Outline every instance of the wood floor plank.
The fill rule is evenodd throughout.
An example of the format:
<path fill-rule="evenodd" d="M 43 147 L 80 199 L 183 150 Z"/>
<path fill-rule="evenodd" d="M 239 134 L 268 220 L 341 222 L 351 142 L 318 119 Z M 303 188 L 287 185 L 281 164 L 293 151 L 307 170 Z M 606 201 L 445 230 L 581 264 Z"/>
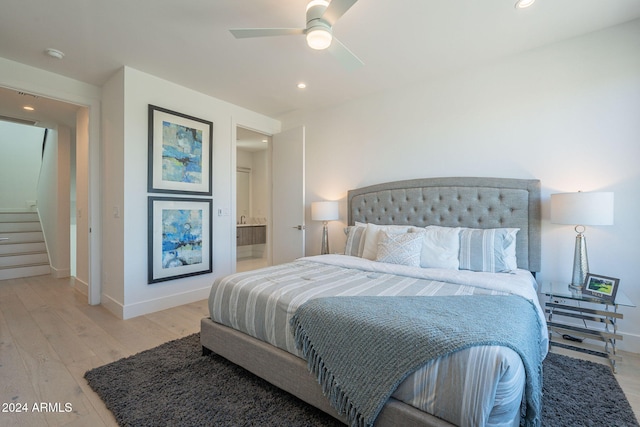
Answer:
<path fill-rule="evenodd" d="M 84 374 L 88 371 L 103 364 L 101 359 L 96 357 L 91 359 L 87 359 L 67 365 L 68 369 L 91 404 L 93 409 L 92 414 L 99 419 L 99 423 L 87 422 L 77 425 L 84 426 L 91 425 L 92 427 L 101 425 L 110 426 L 116 426 L 117 423 L 113 414 L 107 408 L 105 404 L 95 392 L 93 391 L 84 378 Z M 91 420 L 82 420 L 85 421 L 93 421 Z"/>
<path fill-rule="evenodd" d="M 103 365 L 120 359 L 128 356 L 132 353 L 97 324 L 96 324 L 77 307 L 72 307 L 62 307 L 56 310 L 56 312 L 72 330 L 72 333 L 82 340 L 85 345 L 90 348 Z"/>
<path fill-rule="evenodd" d="M 208 300 L 205 299 L 191 303 L 180 306 L 191 312 L 199 318 L 205 317 L 209 315 Z"/>
<path fill-rule="evenodd" d="M 169 340 L 177 338 L 175 334 L 160 331 L 158 325 L 150 334 L 146 333 L 151 330 L 150 324 L 154 324 L 148 318 L 143 321 L 147 324 L 143 326 L 140 318 L 125 320 L 118 319 L 102 306 L 87 306 L 79 308 L 90 319 L 101 327 L 127 349 L 129 355 L 154 347 Z"/>
<path fill-rule="evenodd" d="M 33 415 L 23 412 L 25 403 L 30 410 L 30 404 L 39 400 L 29 380 L 29 375 L 11 335 L 3 313 L 0 308 L 0 379 L 0 404 L 12 405 L 7 408 L 9 412 L 0 412 L 0 425 L 7 426 L 24 426 L 43 425 L 47 422 L 42 414 Z"/>
<path fill-rule="evenodd" d="M 626 352 L 621 352 L 623 359 L 618 365 L 618 373 L 616 377 L 624 392 L 639 421 L 640 419 L 640 355 Z"/>
<path fill-rule="evenodd" d="M 29 283 L 25 281 L 15 288 L 14 293 L 16 295 L 19 297 L 22 303 L 28 311 L 43 308 L 49 306 L 50 302 L 45 300 L 44 295 L 36 290 L 35 291 Z"/>
<path fill-rule="evenodd" d="M 172 309 L 150 314 L 145 316 L 150 320 L 167 329 L 173 333 L 178 337 L 185 336 L 199 330 L 200 318 L 196 319 L 188 314 L 190 313 L 183 309 Z"/>
<path fill-rule="evenodd" d="M 49 425 L 61 425 L 74 421 L 78 416 L 82 416 L 91 412 L 90 404 L 56 352 L 49 342 L 36 322 L 16 295 L 11 295 L 0 299 L 0 307 L 5 317 L 5 322 L 10 333 L 27 372 L 27 376 L 35 393 L 35 400 L 27 403 L 33 408 L 38 408 L 40 404 L 56 406 L 65 409 L 52 411 L 48 410 L 39 412 L 32 409 L 26 418 L 32 423 L 31 417 L 43 415 Z M 71 404 L 71 411 L 66 412 L 66 403 Z M 35 423 L 30 425 L 39 425 Z"/>
<path fill-rule="evenodd" d="M 86 345 L 84 341 L 75 334 L 71 327 L 69 327 L 54 309 L 48 308 L 42 308 L 37 310 L 31 311 L 31 315 L 42 331 L 49 343 L 53 348 L 61 360 L 63 360 L 67 363 L 72 363 L 81 360 L 94 357 L 95 353 Z"/>
<path fill-rule="evenodd" d="M 1 280 L 0 283 L 0 297 L 6 296 L 7 295 L 11 295 L 15 293 L 15 289 L 19 287 L 20 285 L 21 279 L 10 279 L 6 280 Z"/>

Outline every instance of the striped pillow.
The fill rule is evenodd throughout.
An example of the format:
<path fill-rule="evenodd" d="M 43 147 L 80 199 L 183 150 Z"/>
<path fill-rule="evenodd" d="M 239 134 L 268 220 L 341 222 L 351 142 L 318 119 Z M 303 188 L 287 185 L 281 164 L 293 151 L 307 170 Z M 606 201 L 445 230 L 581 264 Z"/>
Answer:
<path fill-rule="evenodd" d="M 363 252 L 364 248 L 364 237 L 366 226 L 360 226 L 350 226 L 344 229 L 346 234 L 347 234 L 347 238 L 345 248 L 345 255 L 355 256 L 358 257 L 362 257 Z"/>
<path fill-rule="evenodd" d="M 459 269 L 484 272 L 507 272 L 512 270 L 513 266 L 506 248 L 513 244 L 518 229 L 497 228 L 493 229 L 475 229 L 463 228 L 460 233 Z"/>

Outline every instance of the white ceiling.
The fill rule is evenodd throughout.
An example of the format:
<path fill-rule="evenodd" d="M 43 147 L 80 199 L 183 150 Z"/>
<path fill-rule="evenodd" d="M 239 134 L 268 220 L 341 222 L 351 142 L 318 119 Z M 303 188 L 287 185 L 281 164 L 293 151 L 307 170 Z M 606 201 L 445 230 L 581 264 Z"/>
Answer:
<path fill-rule="evenodd" d="M 0 56 L 99 86 L 121 67 L 125 65 L 215 97 L 273 117 L 301 108 L 335 105 L 376 92 L 437 77 L 492 60 L 640 18 L 640 0 L 539 0 L 526 10 L 514 9 L 514 0 L 360 0 L 334 25 L 334 35 L 364 61 L 364 67 L 348 73 L 328 52 L 308 49 L 302 36 L 275 37 L 256 39 L 235 39 L 227 29 L 249 27 L 304 27 L 306 0 L 3 0 L 0 12 Z M 11 109 L 21 108 L 24 100 L 0 90 L 0 115 Z M 56 48 L 66 53 L 61 61 L 43 54 L 46 48 Z M 308 84 L 307 90 L 299 90 L 295 85 L 302 80 Z M 75 115 L 75 107 L 64 114 Z M 22 109 L 14 113 L 25 116 Z"/>

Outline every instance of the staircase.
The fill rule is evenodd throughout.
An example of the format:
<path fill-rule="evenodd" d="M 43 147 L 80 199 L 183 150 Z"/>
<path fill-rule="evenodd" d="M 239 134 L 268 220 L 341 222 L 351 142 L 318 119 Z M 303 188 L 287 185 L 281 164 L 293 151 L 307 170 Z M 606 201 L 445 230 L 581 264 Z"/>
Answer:
<path fill-rule="evenodd" d="M 10 279 L 50 274 L 50 265 L 43 234 L 37 212 L 0 212 L 0 280 Z"/>

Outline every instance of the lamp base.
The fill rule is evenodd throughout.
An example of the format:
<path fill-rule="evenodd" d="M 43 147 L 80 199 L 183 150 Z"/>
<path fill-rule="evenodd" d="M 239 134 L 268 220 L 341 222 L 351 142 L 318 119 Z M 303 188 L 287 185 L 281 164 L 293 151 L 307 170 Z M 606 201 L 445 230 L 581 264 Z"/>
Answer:
<path fill-rule="evenodd" d="M 329 254 L 328 230 L 327 222 L 328 221 L 323 221 L 322 243 L 321 252 L 322 255 L 327 254 Z"/>
<path fill-rule="evenodd" d="M 580 226 L 576 226 L 575 230 L 578 233 L 576 237 L 573 268 L 572 281 L 569 288 L 582 291 L 586 277 L 589 270 L 588 263 L 586 243 L 586 238 L 583 233 L 584 227 Z M 580 231 L 579 227 L 583 229 Z"/>
<path fill-rule="evenodd" d="M 580 292 L 582 291 L 584 286 L 583 285 L 575 284 L 572 283 L 568 285 L 569 290 L 575 292 Z"/>

